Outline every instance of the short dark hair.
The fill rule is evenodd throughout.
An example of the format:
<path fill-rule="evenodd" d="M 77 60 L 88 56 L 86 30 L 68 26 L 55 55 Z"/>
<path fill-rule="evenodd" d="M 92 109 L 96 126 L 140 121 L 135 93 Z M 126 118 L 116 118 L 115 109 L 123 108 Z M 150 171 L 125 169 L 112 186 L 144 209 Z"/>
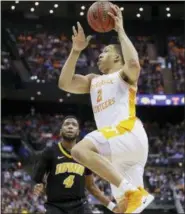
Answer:
<path fill-rule="evenodd" d="M 124 57 L 122 51 L 121 45 L 119 44 L 113 44 L 113 46 L 116 51 L 121 57 L 122 62 L 124 63 Z"/>
<path fill-rule="evenodd" d="M 63 118 L 61 126 L 63 126 L 64 122 L 68 119 L 75 119 L 78 123 L 78 124 L 80 128 L 80 123 L 76 116 L 72 115 L 69 115 Z"/>

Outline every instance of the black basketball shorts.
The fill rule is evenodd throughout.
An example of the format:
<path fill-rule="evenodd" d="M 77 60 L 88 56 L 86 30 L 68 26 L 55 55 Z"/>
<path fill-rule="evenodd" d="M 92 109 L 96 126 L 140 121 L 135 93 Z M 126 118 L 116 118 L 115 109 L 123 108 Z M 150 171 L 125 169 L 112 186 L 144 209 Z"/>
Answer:
<path fill-rule="evenodd" d="M 92 214 L 92 212 L 90 208 L 87 200 L 79 200 L 77 201 L 61 203 L 51 203 L 47 202 L 45 205 L 46 210 L 46 214 Z"/>

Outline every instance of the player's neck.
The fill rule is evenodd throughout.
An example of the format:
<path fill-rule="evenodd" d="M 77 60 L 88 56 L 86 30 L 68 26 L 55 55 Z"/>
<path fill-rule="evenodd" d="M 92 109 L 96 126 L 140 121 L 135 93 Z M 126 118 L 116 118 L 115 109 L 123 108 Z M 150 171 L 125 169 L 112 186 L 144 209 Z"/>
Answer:
<path fill-rule="evenodd" d="M 116 72 L 120 70 L 122 70 L 120 69 L 124 66 L 121 64 L 114 64 L 110 70 L 108 70 L 107 74 L 115 73 Z"/>
<path fill-rule="evenodd" d="M 64 141 L 62 143 L 63 148 L 70 152 L 73 147 L 76 143 L 75 139 L 74 141 L 70 142 Z"/>

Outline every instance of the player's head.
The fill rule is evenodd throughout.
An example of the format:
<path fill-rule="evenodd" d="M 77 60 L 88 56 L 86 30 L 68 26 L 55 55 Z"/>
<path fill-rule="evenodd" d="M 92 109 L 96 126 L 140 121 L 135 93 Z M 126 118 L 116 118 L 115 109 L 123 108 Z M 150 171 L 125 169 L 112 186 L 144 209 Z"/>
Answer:
<path fill-rule="evenodd" d="M 98 64 L 97 62 L 99 68 L 102 73 L 108 73 L 108 71 L 112 69 L 115 65 L 120 66 L 124 64 L 123 54 L 122 53 L 121 46 L 118 44 L 113 44 L 105 47 L 102 52 L 99 56 Z"/>
<path fill-rule="evenodd" d="M 60 131 L 60 135 L 65 141 L 70 142 L 74 141 L 79 135 L 79 123 L 78 119 L 74 116 L 70 115 L 70 116 L 65 117 L 62 122 L 62 125 Z"/>

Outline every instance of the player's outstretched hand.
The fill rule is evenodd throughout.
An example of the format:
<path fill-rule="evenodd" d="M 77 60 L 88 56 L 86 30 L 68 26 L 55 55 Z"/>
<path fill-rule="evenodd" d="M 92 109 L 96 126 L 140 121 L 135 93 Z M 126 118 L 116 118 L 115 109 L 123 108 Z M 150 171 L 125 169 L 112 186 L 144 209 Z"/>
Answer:
<path fill-rule="evenodd" d="M 87 47 L 91 38 L 93 37 L 90 36 L 86 37 L 83 29 L 79 22 L 77 22 L 77 31 L 74 25 L 73 28 L 73 34 L 72 38 L 73 44 L 73 50 L 77 51 L 81 51 Z"/>
<path fill-rule="evenodd" d="M 41 194 L 44 190 L 44 185 L 42 184 L 36 184 L 34 187 L 33 193 L 35 193 L 33 194 L 37 196 L 37 197 L 41 195 Z"/>
<path fill-rule="evenodd" d="M 123 29 L 123 18 L 121 9 L 116 5 L 111 5 L 111 7 L 115 14 L 114 14 L 110 12 L 108 12 L 108 15 L 112 17 L 114 21 L 115 25 L 114 30 L 117 32 L 122 29 Z"/>

